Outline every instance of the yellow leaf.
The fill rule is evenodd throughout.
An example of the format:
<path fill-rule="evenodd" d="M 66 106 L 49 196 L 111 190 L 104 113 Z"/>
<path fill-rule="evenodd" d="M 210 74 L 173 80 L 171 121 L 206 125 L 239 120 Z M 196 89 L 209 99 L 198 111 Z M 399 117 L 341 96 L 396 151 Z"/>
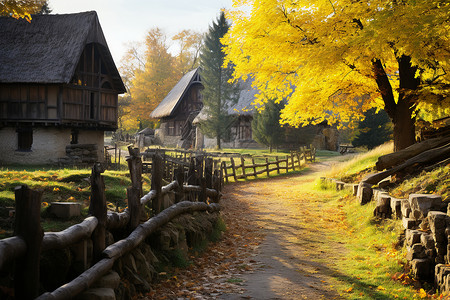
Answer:
<path fill-rule="evenodd" d="M 348 294 L 349 293 L 352 292 L 353 288 L 354 287 L 351 287 L 345 290 Z"/>
<path fill-rule="evenodd" d="M 385 288 L 381 286 L 379 286 L 378 285 L 377 290 L 385 290 Z"/>
<path fill-rule="evenodd" d="M 425 290 L 421 288 L 419 291 L 419 294 L 420 298 L 426 298 L 427 296 L 427 294 Z"/>

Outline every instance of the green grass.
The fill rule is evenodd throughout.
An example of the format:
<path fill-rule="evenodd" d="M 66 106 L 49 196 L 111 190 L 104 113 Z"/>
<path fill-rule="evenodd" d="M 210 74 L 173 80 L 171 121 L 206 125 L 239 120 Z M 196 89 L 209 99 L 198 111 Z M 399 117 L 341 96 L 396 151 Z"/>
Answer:
<path fill-rule="evenodd" d="M 67 168 L 63 169 L 55 169 L 38 166 L 32 166 L 29 168 L 8 166 L 0 169 L 0 207 L 14 207 L 15 202 L 14 191 L 15 187 L 21 185 L 25 184 L 34 189 L 39 189 L 43 191 L 42 202 L 42 207 L 45 208 L 50 202 L 77 202 L 82 204 L 82 210 L 86 212 L 90 199 L 90 184 L 89 180 L 91 173 L 91 169 L 71 169 Z M 108 170 L 103 173 L 106 189 L 105 193 L 109 210 L 121 210 L 127 206 L 127 201 L 126 189 L 131 183 L 128 171 L 110 171 Z M 45 231 L 58 231 L 72 225 L 80 222 L 86 214 L 80 219 L 75 219 L 68 222 L 62 222 L 52 219 L 43 212 L 43 226 Z M 150 187 L 150 180 L 149 176 L 144 175 L 144 192 L 149 191 Z"/>

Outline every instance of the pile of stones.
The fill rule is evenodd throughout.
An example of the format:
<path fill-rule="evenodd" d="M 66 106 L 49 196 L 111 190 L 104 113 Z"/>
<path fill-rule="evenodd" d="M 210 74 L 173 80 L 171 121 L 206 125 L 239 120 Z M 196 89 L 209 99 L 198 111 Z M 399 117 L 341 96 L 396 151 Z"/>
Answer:
<path fill-rule="evenodd" d="M 390 196 L 387 191 L 380 187 L 374 188 L 363 182 L 358 185 L 356 195 L 361 204 L 365 204 L 372 200 L 376 201 L 376 206 L 374 210 L 374 216 L 381 218 L 390 218 L 401 219 L 405 232 L 405 241 L 407 252 L 406 256 L 412 274 L 415 279 L 431 281 L 434 280 L 436 287 L 440 293 L 446 293 L 450 292 L 450 247 L 449 243 L 450 235 L 450 210 L 448 201 L 443 201 L 441 195 L 429 194 L 410 194 L 408 199 L 400 199 Z"/>
<path fill-rule="evenodd" d="M 98 153 L 98 148 L 96 144 L 71 144 L 66 146 L 66 156 L 59 158 L 59 163 L 62 165 L 91 165 L 99 160 Z"/>

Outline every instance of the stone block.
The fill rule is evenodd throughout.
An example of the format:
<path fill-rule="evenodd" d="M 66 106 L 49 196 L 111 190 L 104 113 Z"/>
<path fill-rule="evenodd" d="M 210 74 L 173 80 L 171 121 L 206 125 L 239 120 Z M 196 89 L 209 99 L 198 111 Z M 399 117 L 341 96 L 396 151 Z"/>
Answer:
<path fill-rule="evenodd" d="M 419 259 L 426 258 L 427 255 L 426 255 L 424 247 L 419 243 L 415 244 L 410 247 L 407 247 L 407 251 L 406 258 L 408 261 L 412 261 L 414 259 Z"/>
<path fill-rule="evenodd" d="M 115 289 L 119 286 L 120 282 L 120 277 L 118 273 L 114 271 L 109 271 L 106 275 L 102 277 L 94 283 L 91 287 L 94 288 L 104 288 Z"/>
<path fill-rule="evenodd" d="M 419 259 L 414 259 L 410 262 L 411 268 L 412 273 L 415 279 L 418 279 L 425 280 L 430 278 L 432 274 L 432 268 L 433 264 L 431 260 L 427 258 L 423 258 Z"/>
<path fill-rule="evenodd" d="M 401 219 L 402 215 L 401 209 L 401 205 L 402 199 L 399 199 L 391 197 L 390 200 L 390 204 L 392 213 L 392 217 L 397 219 Z"/>
<path fill-rule="evenodd" d="M 418 219 L 427 217 L 428 212 L 433 210 L 438 211 L 447 211 L 447 204 L 443 202 L 440 195 L 426 194 L 410 194 L 408 200 L 410 204 L 412 211 L 416 211 L 414 218 Z"/>
<path fill-rule="evenodd" d="M 89 289 L 83 292 L 74 298 L 76 300 L 116 300 L 115 294 L 113 289 L 107 288 L 92 288 L 94 289 Z"/>
<path fill-rule="evenodd" d="M 417 230 L 407 229 L 405 231 L 405 235 L 406 245 L 410 247 L 413 245 L 421 242 L 421 232 Z M 433 242 L 433 247 L 434 245 L 434 240 Z"/>
<path fill-rule="evenodd" d="M 67 220 L 73 217 L 80 216 L 81 214 L 81 205 L 80 203 L 70 202 L 52 202 L 50 205 L 49 209 L 49 213 L 50 213 L 61 219 Z"/>
<path fill-rule="evenodd" d="M 416 229 L 418 225 L 418 221 L 416 220 L 404 217 L 403 216 L 402 223 L 404 228 L 407 229 Z"/>
<path fill-rule="evenodd" d="M 402 199 L 401 205 L 401 209 L 402 215 L 403 217 L 408 218 L 410 217 L 411 209 L 409 201 L 406 199 Z"/>
<path fill-rule="evenodd" d="M 358 193 L 357 198 L 358 198 L 361 205 L 363 205 L 370 202 L 372 200 L 373 192 L 372 187 L 370 184 L 363 182 L 361 182 L 358 187 Z"/>
<path fill-rule="evenodd" d="M 447 214 L 439 211 L 430 211 L 429 210 L 427 219 L 428 219 L 430 229 L 433 235 L 433 239 L 435 240 L 436 245 L 440 245 L 448 243 L 447 242 L 447 238 L 446 231 L 448 219 L 450 218 Z"/>
<path fill-rule="evenodd" d="M 352 187 L 353 192 L 353 196 L 357 196 L 358 192 L 358 189 L 359 185 L 357 184 L 353 184 Z"/>
<path fill-rule="evenodd" d="M 335 183 L 335 187 L 337 191 L 340 191 L 344 189 L 344 185 L 345 183 L 341 181 L 336 180 Z"/>
<path fill-rule="evenodd" d="M 433 238 L 432 234 L 426 233 L 422 233 L 420 236 L 420 243 L 427 249 L 434 249 L 434 246 L 435 242 Z"/>
<path fill-rule="evenodd" d="M 376 200 L 377 203 L 376 206 L 374 213 L 375 216 L 385 218 L 390 218 L 392 214 L 391 203 L 391 198 L 388 193 L 383 192 L 378 194 Z"/>

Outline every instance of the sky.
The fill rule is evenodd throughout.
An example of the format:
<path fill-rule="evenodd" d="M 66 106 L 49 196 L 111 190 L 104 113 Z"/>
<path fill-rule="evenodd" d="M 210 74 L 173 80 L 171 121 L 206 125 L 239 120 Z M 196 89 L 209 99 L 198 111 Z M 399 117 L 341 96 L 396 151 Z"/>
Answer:
<path fill-rule="evenodd" d="M 128 44 L 134 42 L 143 42 L 149 29 L 156 27 L 161 28 L 169 37 L 185 29 L 189 29 L 201 32 L 206 32 L 209 26 L 219 15 L 221 8 L 229 9 L 232 5 L 232 0 L 49 0 L 48 2 L 53 14 L 58 14 L 82 12 L 95 10 L 98 14 L 100 23 L 108 45 L 116 64 L 119 65 L 121 59 L 124 54 Z"/>

